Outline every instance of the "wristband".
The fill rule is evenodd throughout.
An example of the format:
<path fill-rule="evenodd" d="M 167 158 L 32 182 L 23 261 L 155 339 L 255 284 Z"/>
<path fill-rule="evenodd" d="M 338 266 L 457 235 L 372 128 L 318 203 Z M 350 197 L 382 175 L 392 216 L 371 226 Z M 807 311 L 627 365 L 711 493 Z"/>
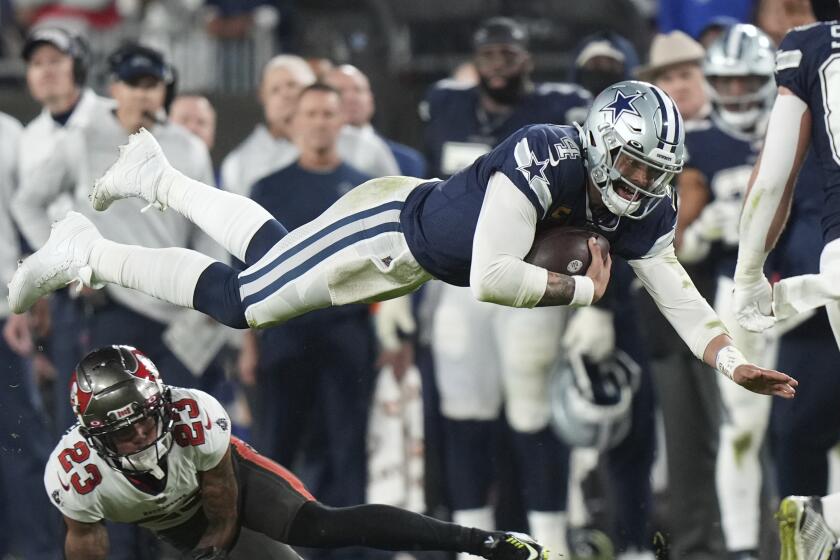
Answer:
<path fill-rule="evenodd" d="M 744 365 L 749 363 L 740 351 L 735 346 L 729 345 L 722 348 L 718 353 L 716 359 L 716 366 L 717 370 L 732 380 L 736 368 L 741 365 Z"/>
<path fill-rule="evenodd" d="M 594 283 L 590 277 L 586 276 L 571 276 L 575 284 L 575 288 L 572 299 L 569 304 L 569 305 L 573 307 L 591 306 L 595 291 Z"/>

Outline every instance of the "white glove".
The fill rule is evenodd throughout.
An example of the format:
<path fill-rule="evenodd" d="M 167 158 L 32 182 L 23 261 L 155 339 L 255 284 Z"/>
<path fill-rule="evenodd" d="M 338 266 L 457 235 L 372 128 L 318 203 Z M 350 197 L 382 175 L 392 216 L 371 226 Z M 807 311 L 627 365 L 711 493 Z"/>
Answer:
<path fill-rule="evenodd" d="M 741 209 L 740 202 L 729 200 L 715 200 L 705 207 L 698 218 L 689 227 L 695 226 L 700 236 L 707 241 L 722 241 L 727 244 L 737 244 L 738 238 L 738 227 Z"/>
<path fill-rule="evenodd" d="M 416 325 L 412 312 L 411 295 L 406 295 L 400 297 L 380 302 L 374 318 L 375 331 L 381 348 L 390 351 L 397 350 L 401 344 L 399 333 L 409 335 L 415 333 Z"/>
<path fill-rule="evenodd" d="M 563 338 L 563 344 L 568 352 L 578 353 L 587 357 L 596 363 L 602 361 L 613 352 L 615 345 L 615 333 L 613 325 L 613 312 L 596 307 L 589 306 L 578 308 L 573 314 L 566 327 Z"/>
<path fill-rule="evenodd" d="M 751 279 L 736 279 L 733 294 L 734 315 L 741 327 L 752 332 L 762 332 L 770 328 L 775 324 L 776 320 L 772 313 L 772 287 L 766 278 L 762 275 Z"/>
<path fill-rule="evenodd" d="M 725 215 L 718 210 L 722 206 L 719 202 L 715 201 L 704 207 L 701 213 L 695 221 L 690 224 L 689 228 L 696 230 L 697 234 L 705 241 L 717 241 L 722 239 L 725 226 Z"/>
<path fill-rule="evenodd" d="M 696 220 L 689 224 L 682 235 L 682 240 L 677 253 L 679 260 L 687 264 L 693 264 L 701 261 L 707 257 L 712 242 L 721 241 L 727 244 L 737 244 L 738 226 L 740 208 L 731 201 L 715 201 L 706 206 Z"/>

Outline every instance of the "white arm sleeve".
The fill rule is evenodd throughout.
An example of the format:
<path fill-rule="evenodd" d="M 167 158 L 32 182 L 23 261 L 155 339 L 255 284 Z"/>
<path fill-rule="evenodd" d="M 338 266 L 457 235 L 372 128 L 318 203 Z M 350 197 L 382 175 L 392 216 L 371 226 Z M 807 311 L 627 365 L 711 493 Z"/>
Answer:
<path fill-rule="evenodd" d="M 689 276 L 674 254 L 673 244 L 651 257 L 628 261 L 655 302 L 657 306 L 695 356 L 702 360 L 706 348 L 711 340 L 721 334 L 728 334 L 723 323 L 711 307 L 697 290 Z"/>
<path fill-rule="evenodd" d="M 470 279 L 470 285 L 475 296 L 479 300 L 515 307 L 534 307 L 544 295 L 548 279 L 548 270 L 522 261 L 533 243 L 538 216 L 533 205 L 521 191 L 502 172 L 496 172 L 490 177 L 474 235 Z"/>
<path fill-rule="evenodd" d="M 778 95 L 772 109 L 761 157 L 756 176 L 742 213 L 740 224 L 740 241 L 735 276 L 736 281 L 740 278 L 763 277 L 763 266 L 768 252 L 765 248 L 767 236 L 782 199 L 785 187 L 794 170 L 802 117 L 808 108 L 805 102 L 794 95 Z"/>

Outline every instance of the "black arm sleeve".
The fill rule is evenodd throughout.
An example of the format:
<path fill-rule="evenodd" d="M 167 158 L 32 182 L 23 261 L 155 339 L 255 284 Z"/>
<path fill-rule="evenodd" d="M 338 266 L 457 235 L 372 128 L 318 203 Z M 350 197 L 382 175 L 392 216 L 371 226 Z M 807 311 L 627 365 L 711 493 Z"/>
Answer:
<path fill-rule="evenodd" d="M 319 548 L 330 548 L 348 546 L 363 546 L 387 550 L 436 550 L 462 552 L 478 555 L 486 554 L 487 550 L 482 545 L 493 533 L 445 522 L 426 516 L 391 506 L 371 504 L 335 509 L 313 501 L 305 504 L 300 508 L 291 525 L 287 541 L 289 545 Z"/>

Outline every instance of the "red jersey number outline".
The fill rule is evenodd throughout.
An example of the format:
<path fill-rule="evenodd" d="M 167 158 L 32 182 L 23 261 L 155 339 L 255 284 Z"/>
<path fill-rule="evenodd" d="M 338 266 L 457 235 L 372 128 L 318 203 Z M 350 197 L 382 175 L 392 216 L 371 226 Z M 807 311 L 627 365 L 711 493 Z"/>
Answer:
<path fill-rule="evenodd" d="M 90 450 L 87 444 L 83 441 L 78 441 L 73 447 L 62 450 L 58 456 L 59 461 L 65 473 L 69 473 L 74 470 L 74 464 L 81 464 L 87 461 L 90 457 Z M 86 464 L 83 469 L 89 476 L 83 480 L 81 476 L 78 472 L 74 472 L 70 477 L 70 483 L 77 493 L 84 495 L 89 493 L 102 482 L 102 476 L 100 471 L 95 464 Z M 66 489 L 68 489 L 61 480 L 59 480 Z"/>
<path fill-rule="evenodd" d="M 177 423 L 173 428 L 173 436 L 176 443 L 182 447 L 197 446 L 205 443 L 204 427 L 200 418 L 200 411 L 197 403 L 194 399 L 188 398 L 184 398 L 172 403 L 172 407 L 175 412 L 179 412 L 186 411 L 189 419 L 198 419 L 190 423 Z"/>

